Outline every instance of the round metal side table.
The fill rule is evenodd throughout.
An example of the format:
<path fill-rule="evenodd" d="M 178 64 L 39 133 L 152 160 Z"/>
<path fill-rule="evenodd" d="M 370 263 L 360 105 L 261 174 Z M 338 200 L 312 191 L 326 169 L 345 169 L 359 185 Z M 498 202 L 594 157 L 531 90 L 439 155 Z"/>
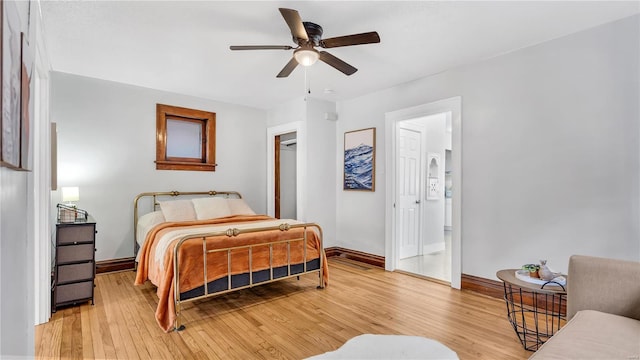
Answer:
<path fill-rule="evenodd" d="M 566 286 L 553 282 L 548 282 L 544 284 L 538 284 L 522 280 L 515 276 L 517 269 L 499 270 L 496 275 L 504 284 L 504 299 L 506 304 L 508 319 L 524 348 L 530 351 L 535 351 L 566 323 Z"/>

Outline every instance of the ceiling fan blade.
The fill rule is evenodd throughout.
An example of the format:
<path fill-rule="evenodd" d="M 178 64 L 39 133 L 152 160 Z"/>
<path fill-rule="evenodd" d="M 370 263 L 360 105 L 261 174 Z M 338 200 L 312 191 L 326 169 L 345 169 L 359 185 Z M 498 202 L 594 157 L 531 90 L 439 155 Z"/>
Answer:
<path fill-rule="evenodd" d="M 380 43 L 380 38 L 377 32 L 373 31 L 375 32 L 370 32 L 337 37 L 332 38 L 324 39 L 320 41 L 320 46 L 324 48 L 332 48 L 337 47 L 357 45 L 375 43 Z"/>
<path fill-rule="evenodd" d="M 243 46 L 230 46 L 230 50 L 289 50 L 293 49 L 293 47 L 284 45 L 283 46 L 275 45 L 245 45 Z"/>
<path fill-rule="evenodd" d="M 289 76 L 294 69 L 295 69 L 298 64 L 298 63 L 295 58 L 292 57 L 292 58 L 285 66 L 280 72 L 277 76 L 277 78 L 281 78 Z"/>
<path fill-rule="evenodd" d="M 345 74 L 346 75 L 351 75 L 357 71 L 357 69 L 349 64 L 334 56 L 324 51 L 319 52 L 320 56 L 319 59 L 324 62 Z"/>
<path fill-rule="evenodd" d="M 293 36 L 300 39 L 308 40 L 308 36 L 301 18 L 297 10 L 282 8 L 278 8 L 290 29 Z"/>

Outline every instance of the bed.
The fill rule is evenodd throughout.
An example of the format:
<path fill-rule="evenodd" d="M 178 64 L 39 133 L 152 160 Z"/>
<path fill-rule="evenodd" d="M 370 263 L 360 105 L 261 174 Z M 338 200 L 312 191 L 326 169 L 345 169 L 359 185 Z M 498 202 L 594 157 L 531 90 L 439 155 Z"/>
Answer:
<path fill-rule="evenodd" d="M 228 191 L 185 192 L 143 192 L 134 199 L 134 250 L 136 254 L 136 285 L 141 285 L 149 281 L 156 286 L 159 300 L 155 315 L 157 323 L 165 332 L 182 330 L 186 327 L 181 323 L 181 304 L 272 282 L 312 273 L 318 274 L 319 283 L 318 288 L 324 288 L 328 281 L 328 269 L 322 242 L 322 228 L 316 223 L 306 223 L 291 219 L 277 219 L 264 215 L 256 214 L 244 201 L 238 192 Z"/>

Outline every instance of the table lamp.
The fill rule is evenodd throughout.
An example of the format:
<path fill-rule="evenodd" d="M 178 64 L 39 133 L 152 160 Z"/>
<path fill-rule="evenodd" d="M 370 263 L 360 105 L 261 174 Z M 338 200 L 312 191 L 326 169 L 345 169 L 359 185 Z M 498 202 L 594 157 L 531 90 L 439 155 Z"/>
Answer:
<path fill-rule="evenodd" d="M 59 214 L 59 218 L 61 222 L 72 222 L 76 221 L 78 216 L 76 208 L 75 202 L 79 200 L 79 187 L 62 187 L 62 202 L 69 208 L 65 209 L 62 209 Z M 67 209 L 72 208 L 74 209 Z"/>
<path fill-rule="evenodd" d="M 62 187 L 62 201 L 66 203 L 67 206 L 75 207 L 75 206 L 74 202 L 79 201 L 79 188 L 77 187 Z"/>

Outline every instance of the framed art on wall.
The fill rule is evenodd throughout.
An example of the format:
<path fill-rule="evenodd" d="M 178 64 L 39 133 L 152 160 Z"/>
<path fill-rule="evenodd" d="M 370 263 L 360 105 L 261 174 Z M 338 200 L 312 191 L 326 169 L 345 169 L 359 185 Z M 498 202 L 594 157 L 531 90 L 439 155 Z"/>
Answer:
<path fill-rule="evenodd" d="M 21 44 L 21 37 L 18 13 L 14 2 L 2 1 L 2 8 L 2 106 L 1 123 L 2 129 L 0 142 L 2 143 L 1 154 L 2 165 L 14 168 L 19 168 L 21 159 L 20 152 L 21 129 L 20 128 L 20 110 Z"/>
<path fill-rule="evenodd" d="M 1 21 L 0 27 L 2 31 L 0 51 L 1 51 L 0 88 L 1 92 L 0 141 L 0 165 L 16 170 L 27 170 L 31 167 L 32 125 L 33 103 L 31 91 L 31 83 L 34 59 L 28 43 L 28 36 L 21 30 L 20 19 L 15 1 L 0 1 Z"/>
<path fill-rule="evenodd" d="M 343 190 L 351 190 L 375 191 L 375 143 L 376 133 L 375 128 L 368 128 L 364 129 L 345 132 L 344 139 L 344 169 Z"/>
<path fill-rule="evenodd" d="M 20 100 L 20 127 L 21 131 L 20 138 L 20 168 L 27 170 L 32 168 L 30 151 L 32 140 L 33 100 L 31 82 L 34 65 L 33 55 L 27 41 L 26 34 L 22 32 L 21 41 L 21 68 L 20 87 L 21 91 Z"/>

